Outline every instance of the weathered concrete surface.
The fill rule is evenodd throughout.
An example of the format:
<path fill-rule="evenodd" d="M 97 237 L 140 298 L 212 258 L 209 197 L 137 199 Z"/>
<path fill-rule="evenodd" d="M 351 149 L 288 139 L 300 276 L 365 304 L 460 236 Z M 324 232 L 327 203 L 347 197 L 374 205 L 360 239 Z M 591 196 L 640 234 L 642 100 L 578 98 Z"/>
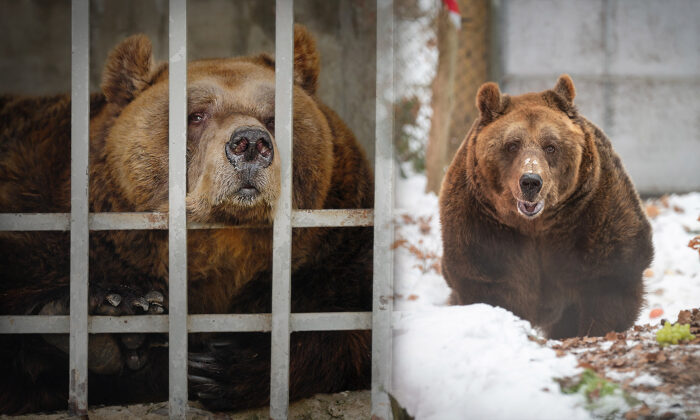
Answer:
<path fill-rule="evenodd" d="M 319 394 L 313 397 L 290 404 L 289 419 L 294 420 L 323 420 L 337 419 L 344 420 L 366 419 L 370 418 L 370 391 L 347 391 L 334 394 Z M 168 417 L 168 411 L 167 402 L 150 404 L 141 404 L 125 406 L 93 407 L 88 411 L 89 418 L 95 420 L 120 420 L 128 418 L 137 418 L 147 420 L 160 420 Z M 260 420 L 269 418 L 269 408 L 255 409 L 232 413 L 214 413 L 203 410 L 199 404 L 192 402 L 187 417 L 191 420 L 221 420 L 225 419 L 238 420 Z M 0 419 L 25 420 L 66 420 L 73 419 L 65 412 L 46 414 L 36 414 L 21 416 L 0 416 Z"/>

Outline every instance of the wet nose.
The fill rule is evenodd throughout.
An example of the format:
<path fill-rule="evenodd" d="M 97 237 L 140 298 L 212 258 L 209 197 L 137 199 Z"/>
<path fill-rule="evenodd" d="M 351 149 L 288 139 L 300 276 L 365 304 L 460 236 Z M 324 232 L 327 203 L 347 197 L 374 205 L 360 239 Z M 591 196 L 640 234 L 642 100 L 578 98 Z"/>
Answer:
<path fill-rule="evenodd" d="M 233 132 L 230 140 L 225 144 L 225 152 L 228 159 L 235 167 L 244 164 L 256 166 L 260 168 L 264 168 L 270 165 L 273 159 L 274 153 L 272 141 L 267 131 L 256 128 L 241 128 Z"/>
<path fill-rule="evenodd" d="M 529 196 L 533 196 L 541 191 L 542 185 L 542 178 L 537 174 L 531 173 L 527 173 L 522 175 L 519 181 L 521 191 L 524 195 Z"/>

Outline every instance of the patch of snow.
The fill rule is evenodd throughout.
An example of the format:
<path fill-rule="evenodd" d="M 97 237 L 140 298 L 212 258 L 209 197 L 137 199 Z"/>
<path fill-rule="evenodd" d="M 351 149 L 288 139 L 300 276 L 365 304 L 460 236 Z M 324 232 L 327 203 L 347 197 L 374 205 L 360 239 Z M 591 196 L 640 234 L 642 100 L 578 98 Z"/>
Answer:
<path fill-rule="evenodd" d="M 613 345 L 613 341 L 606 341 L 600 344 L 599 343 L 599 348 L 604 351 L 605 351 L 609 350 L 612 346 Z"/>
<path fill-rule="evenodd" d="M 641 386 L 656 387 L 662 385 L 663 381 L 657 377 L 647 373 L 643 373 L 630 382 L 630 386 Z"/>
<path fill-rule="evenodd" d="M 594 418 L 615 418 L 614 415 L 618 418 L 622 418 L 621 414 L 623 414 L 632 408 L 627 402 L 621 389 L 617 388 L 611 395 L 607 395 L 588 405 L 588 408 L 591 412 Z"/>
<path fill-rule="evenodd" d="M 673 323 L 681 310 L 700 306 L 700 258 L 697 252 L 687 246 L 690 240 L 700 233 L 700 191 L 683 195 L 669 195 L 668 200 L 668 208 L 659 205 L 660 214 L 650 221 L 653 229 L 653 241 L 655 252 L 654 260 L 650 268 L 654 275 L 645 278 L 646 295 L 647 304 L 637 320 L 637 324 L 657 324 L 663 317 Z M 650 317 L 651 310 L 659 308 L 663 310 L 663 315 L 655 318 Z"/>
<path fill-rule="evenodd" d="M 581 371 L 574 356 L 557 357 L 554 351 L 527 338 L 536 334 L 527 321 L 522 320 L 504 309 L 484 304 L 453 306 L 417 311 L 406 314 L 395 324 L 393 393 L 399 402 L 417 419 L 461 419 L 466 418 L 517 419 L 588 419 L 591 415 L 584 409 L 585 399 L 580 395 L 563 395 L 555 378 L 575 375 Z"/>
<path fill-rule="evenodd" d="M 605 372 L 605 376 L 609 379 L 617 383 L 622 383 L 629 379 L 634 378 L 637 374 L 633 371 L 624 372 L 611 369 Z"/>

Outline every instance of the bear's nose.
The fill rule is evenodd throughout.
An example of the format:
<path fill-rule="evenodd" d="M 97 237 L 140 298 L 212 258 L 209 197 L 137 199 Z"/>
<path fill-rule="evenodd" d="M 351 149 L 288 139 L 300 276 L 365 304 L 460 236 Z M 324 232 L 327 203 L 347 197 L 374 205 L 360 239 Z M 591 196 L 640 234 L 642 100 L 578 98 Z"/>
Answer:
<path fill-rule="evenodd" d="M 274 152 L 272 142 L 268 133 L 264 130 L 256 128 L 242 128 L 235 131 L 232 135 L 230 141 L 226 143 L 225 152 L 228 159 L 235 167 L 242 163 L 246 163 L 263 168 L 269 166 L 273 159 Z"/>
<path fill-rule="evenodd" d="M 526 196 L 532 197 L 536 194 L 541 190 L 543 181 L 539 174 L 532 173 L 527 173 L 522 175 L 519 181 L 521 192 Z"/>

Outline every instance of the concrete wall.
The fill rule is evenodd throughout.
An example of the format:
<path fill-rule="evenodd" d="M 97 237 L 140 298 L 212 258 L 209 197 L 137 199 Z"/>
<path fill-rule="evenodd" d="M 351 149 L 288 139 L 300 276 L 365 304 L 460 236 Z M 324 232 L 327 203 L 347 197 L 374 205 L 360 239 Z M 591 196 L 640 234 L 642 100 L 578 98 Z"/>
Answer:
<path fill-rule="evenodd" d="M 354 132 L 372 160 L 374 155 L 374 120 L 376 7 L 374 0 L 295 0 L 295 21 L 306 25 L 316 36 L 322 59 L 322 67 L 319 96 L 341 116 Z M 0 44 L 0 93 L 17 93 L 39 95 L 70 91 L 70 0 L 0 0 L 0 26 L 3 30 L 3 40 Z M 274 51 L 274 0 L 188 0 L 188 59 L 243 55 Z M 155 59 L 167 60 L 168 38 L 168 0 L 92 0 L 90 4 L 91 22 L 91 50 L 90 63 L 91 91 L 98 92 L 103 65 L 110 50 L 123 39 L 135 33 L 146 33 L 153 42 Z"/>
<path fill-rule="evenodd" d="M 570 73 L 577 88 L 576 102 L 583 114 L 603 129 L 608 134 L 640 192 L 647 194 L 700 190 L 700 23 L 700 0 L 502 0 L 493 2 L 500 10 L 497 23 L 500 40 L 500 61 L 496 63 L 503 91 L 514 94 L 545 89 L 554 85 L 559 74 Z"/>

